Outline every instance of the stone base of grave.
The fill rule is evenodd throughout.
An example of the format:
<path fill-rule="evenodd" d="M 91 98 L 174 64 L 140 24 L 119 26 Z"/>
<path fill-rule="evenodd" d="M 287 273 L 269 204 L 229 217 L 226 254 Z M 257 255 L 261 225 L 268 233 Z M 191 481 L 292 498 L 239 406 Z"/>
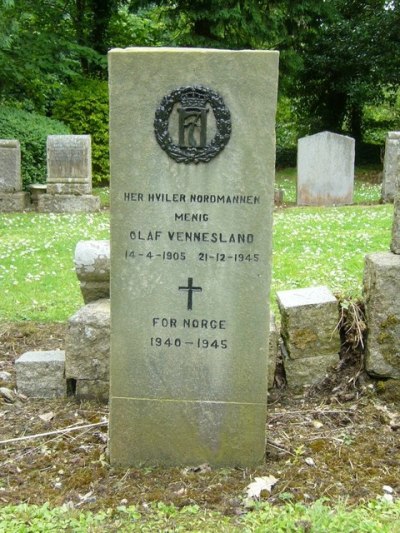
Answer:
<path fill-rule="evenodd" d="M 328 372 L 329 368 L 334 367 L 339 361 L 339 355 L 336 353 L 334 354 L 303 358 L 293 360 L 288 358 L 284 360 L 284 364 L 287 382 L 287 386 L 291 389 L 301 389 L 307 386 L 311 386 L 316 384 L 323 380 Z"/>
<path fill-rule="evenodd" d="M 92 183 L 85 180 L 81 180 L 81 183 L 75 179 L 73 181 L 61 180 L 60 178 L 56 178 L 54 182 L 50 180 L 47 180 L 47 190 L 48 194 L 53 195 L 92 195 Z"/>
<path fill-rule="evenodd" d="M 399 297 L 400 291 L 400 256 L 389 252 L 380 252 L 367 255 L 365 259 L 364 282 L 364 293 L 366 312 L 366 319 L 368 326 L 368 332 L 366 344 L 366 358 L 365 363 L 367 372 L 374 376 L 379 377 L 400 379 L 400 301 Z"/>
<path fill-rule="evenodd" d="M 17 192 L 11 193 L 0 192 L 0 212 L 16 212 L 23 211 L 30 207 L 30 196 L 28 192 Z"/>
<path fill-rule="evenodd" d="M 45 194 L 42 194 L 38 200 L 38 212 L 69 213 L 92 212 L 98 211 L 100 208 L 100 200 L 98 197 L 90 195 Z"/>
<path fill-rule="evenodd" d="M 60 349 L 55 351 L 34 351 L 25 353 L 15 361 L 16 370 L 17 386 L 18 392 L 29 397 L 47 398 L 66 397 L 66 381 L 64 376 L 65 362 L 65 352 Z"/>
<path fill-rule="evenodd" d="M 108 387 L 106 392 L 104 384 L 109 382 L 110 334 L 110 301 L 106 298 L 85 305 L 69 319 L 65 343 L 65 371 L 67 380 L 74 380 L 76 384 L 76 397 L 89 398 L 108 397 Z"/>

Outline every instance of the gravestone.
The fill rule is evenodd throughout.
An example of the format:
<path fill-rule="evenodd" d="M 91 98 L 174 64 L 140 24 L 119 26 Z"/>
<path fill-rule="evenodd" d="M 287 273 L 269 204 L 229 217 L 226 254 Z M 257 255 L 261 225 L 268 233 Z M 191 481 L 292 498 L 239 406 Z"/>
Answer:
<path fill-rule="evenodd" d="M 386 139 L 383 171 L 383 175 L 381 197 L 384 202 L 393 202 L 396 191 L 396 178 L 400 180 L 400 132 L 397 131 L 393 132 L 389 132 Z"/>
<path fill-rule="evenodd" d="M 322 132 L 317 134 L 298 139 L 297 172 L 297 205 L 313 205 L 317 206 L 350 204 L 353 202 L 354 172 L 355 140 L 349 137 L 329 132 Z"/>
<path fill-rule="evenodd" d="M 112 464 L 131 465 L 172 465 L 208 463 L 212 465 L 254 465 L 262 462 L 265 450 L 265 431 L 269 313 L 268 307 L 271 263 L 271 229 L 274 186 L 274 123 L 276 104 L 278 53 L 265 51 L 237 51 L 167 48 L 113 49 L 109 54 L 110 79 L 111 189 L 111 344 L 110 459 Z"/>
<path fill-rule="evenodd" d="M 8 212 L 21 211 L 25 209 L 29 206 L 29 193 L 22 191 L 21 164 L 21 159 L 20 144 L 18 140 L 3 140 L 0 140 L 0 212 Z"/>
<path fill-rule="evenodd" d="M 90 212 L 100 210 L 100 199 L 92 195 L 91 135 L 50 135 L 47 139 L 47 193 L 41 195 L 38 199 L 38 211 L 43 212 Z"/>

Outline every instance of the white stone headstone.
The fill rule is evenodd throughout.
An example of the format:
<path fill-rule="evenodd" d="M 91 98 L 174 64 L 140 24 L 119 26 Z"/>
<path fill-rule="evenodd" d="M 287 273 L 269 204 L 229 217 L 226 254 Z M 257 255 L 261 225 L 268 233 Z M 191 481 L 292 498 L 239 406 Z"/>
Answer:
<path fill-rule="evenodd" d="M 298 144 L 297 167 L 297 205 L 336 205 L 351 204 L 353 200 L 355 142 L 352 138 L 326 131 L 299 139 Z"/>

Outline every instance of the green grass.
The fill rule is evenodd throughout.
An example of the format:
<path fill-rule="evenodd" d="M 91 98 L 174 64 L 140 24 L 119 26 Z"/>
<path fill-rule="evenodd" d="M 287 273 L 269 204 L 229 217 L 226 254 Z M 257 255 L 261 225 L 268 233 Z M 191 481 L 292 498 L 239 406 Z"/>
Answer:
<path fill-rule="evenodd" d="M 0 507 L 0 533 L 35 533 L 64 531 L 78 533 L 89 533 L 109 531 L 132 532 L 136 531 L 149 532 L 153 531 L 176 532 L 219 532 L 223 533 L 250 532 L 266 533 L 271 532 L 299 533 L 303 532 L 316 533 L 328 532 L 333 533 L 374 533 L 378 531 L 384 533 L 400 533 L 400 502 L 390 503 L 382 501 L 371 502 L 351 509 L 341 502 L 331 506 L 326 501 L 320 500 L 309 506 L 301 504 L 286 504 L 282 506 L 272 506 L 266 503 L 256 504 L 253 510 L 240 517 L 228 517 L 216 512 L 211 512 L 194 505 L 179 509 L 174 506 L 161 503 L 151 505 L 146 509 L 133 506 L 128 507 L 121 506 L 114 510 L 108 509 L 96 514 L 90 512 L 71 509 L 66 506 L 51 509 L 46 505 L 41 507 L 24 505 Z"/>
<path fill-rule="evenodd" d="M 68 214 L 64 215 L 29 213 L 1 215 L 0 220 L 0 290 L 2 295 L 0 307 L 0 321 L 20 321 L 24 320 L 45 321 L 64 321 L 83 304 L 73 262 L 75 247 L 79 240 L 102 239 L 109 239 L 109 214 L 104 212 L 93 214 Z"/>
<path fill-rule="evenodd" d="M 333 292 L 350 297 L 357 297 L 361 296 L 364 258 L 367 253 L 389 250 L 393 212 L 393 205 L 386 204 L 371 206 L 352 206 L 321 208 L 293 208 L 276 211 L 274 218 L 273 264 L 272 287 L 272 299 L 277 291 L 319 285 L 327 285 Z"/>
<path fill-rule="evenodd" d="M 379 203 L 381 195 L 381 185 L 379 182 L 381 168 L 376 166 L 368 166 L 366 167 L 358 167 L 355 171 L 355 175 L 353 199 L 354 204 L 364 204 Z M 276 188 L 282 189 L 284 193 L 284 204 L 296 204 L 296 168 L 287 168 L 276 172 Z"/>
<path fill-rule="evenodd" d="M 100 213 L 59 215 L 30 213 L 20 214 L 2 214 L 0 221 L 0 288 L 2 296 L 0 307 L 0 321 L 66 321 L 83 303 L 73 264 L 74 250 L 79 240 L 109 239 L 109 213 L 105 211 Z M 389 250 L 393 205 L 383 205 L 321 208 L 293 208 L 276 210 L 274 218 L 274 251 L 271 301 L 274 308 L 276 291 L 322 284 L 346 296 L 360 296 L 364 257 L 369 252 Z"/>

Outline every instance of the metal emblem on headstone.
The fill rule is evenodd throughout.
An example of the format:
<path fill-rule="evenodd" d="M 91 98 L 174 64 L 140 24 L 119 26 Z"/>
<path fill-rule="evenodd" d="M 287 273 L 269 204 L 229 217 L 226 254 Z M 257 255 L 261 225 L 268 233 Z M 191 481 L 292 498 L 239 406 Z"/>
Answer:
<path fill-rule="evenodd" d="M 164 97 L 155 113 L 154 128 L 157 141 L 163 150 L 172 158 L 179 163 L 191 163 L 208 162 L 224 149 L 230 138 L 231 130 L 231 118 L 229 109 L 225 105 L 223 99 L 218 93 L 209 88 L 201 86 L 189 86 L 176 89 Z M 208 115 L 211 111 L 214 116 L 216 132 L 212 139 L 209 139 Z M 170 133 L 170 119 L 178 121 L 178 133 L 175 143 Z M 177 113 L 173 113 L 175 106 Z"/>

